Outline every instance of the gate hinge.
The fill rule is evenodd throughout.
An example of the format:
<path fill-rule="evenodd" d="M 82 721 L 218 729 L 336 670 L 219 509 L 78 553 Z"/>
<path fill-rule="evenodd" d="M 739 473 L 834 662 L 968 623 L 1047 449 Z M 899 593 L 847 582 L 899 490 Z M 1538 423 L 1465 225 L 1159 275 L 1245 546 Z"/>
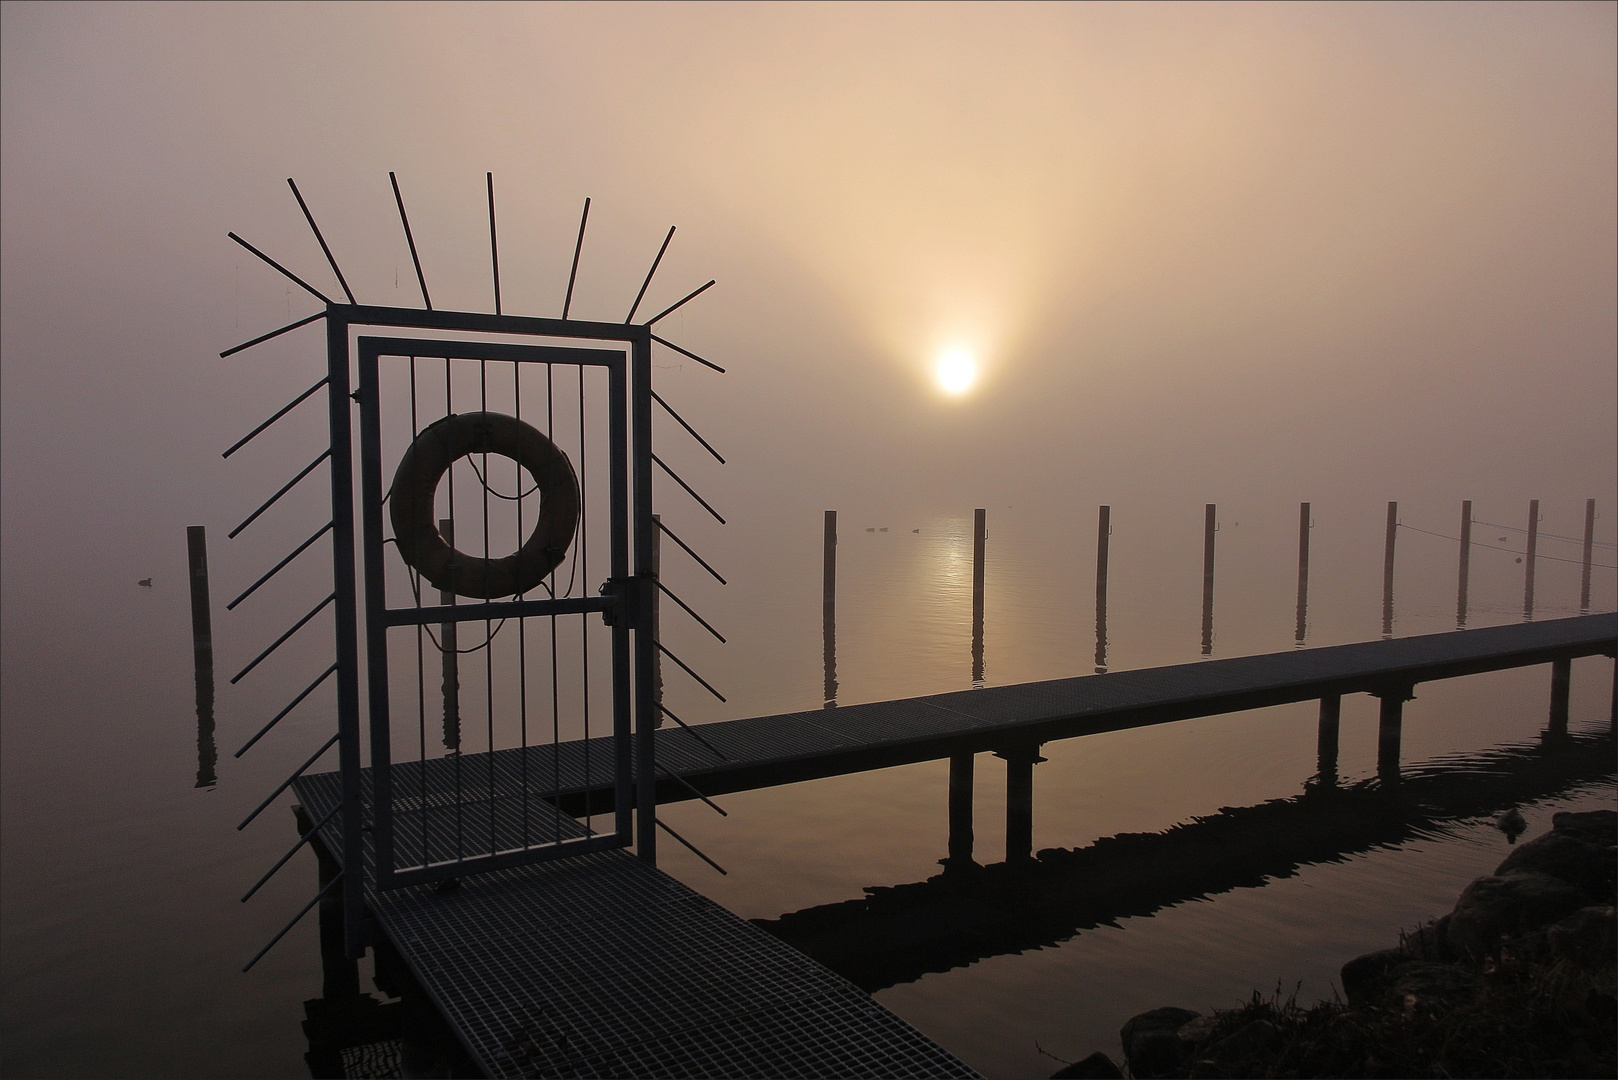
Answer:
<path fill-rule="evenodd" d="M 619 625 L 619 619 L 629 629 L 641 629 L 648 625 L 655 595 L 655 578 L 648 573 L 627 578 L 613 578 L 603 583 L 599 590 L 600 595 L 617 598 L 618 604 L 602 612 L 603 622 L 609 626 Z"/>

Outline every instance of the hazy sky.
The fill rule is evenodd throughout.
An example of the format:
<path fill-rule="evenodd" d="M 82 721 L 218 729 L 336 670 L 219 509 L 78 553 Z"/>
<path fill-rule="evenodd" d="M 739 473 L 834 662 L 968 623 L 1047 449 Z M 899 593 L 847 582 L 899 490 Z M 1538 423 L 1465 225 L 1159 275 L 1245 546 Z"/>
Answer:
<path fill-rule="evenodd" d="M 118 580 L 178 560 L 182 524 L 227 527 L 319 444 L 318 415 L 277 450 L 235 465 L 217 453 L 321 371 L 317 333 L 221 362 L 218 351 L 315 308 L 225 238 L 233 228 L 327 289 L 334 286 L 284 184 L 297 177 L 362 301 L 416 302 L 385 174 L 398 170 L 438 306 L 490 308 L 482 183 L 496 174 L 507 310 L 558 314 L 581 201 L 595 198 L 576 312 L 621 319 L 668 223 L 681 226 L 647 303 L 663 305 L 712 276 L 720 285 L 665 329 L 733 373 L 666 368 L 658 378 L 735 463 L 703 486 L 745 523 L 894 498 L 968 508 L 990 498 L 1065 501 L 1384 498 L 1611 501 L 1615 482 L 1615 8 L 1613 4 L 1274 5 L 119 5 L 6 3 L 3 8 L 3 352 L 4 577 L 9 619 L 103 571 Z M 968 348 L 983 367 L 972 393 L 948 399 L 929 376 L 940 349 Z"/>

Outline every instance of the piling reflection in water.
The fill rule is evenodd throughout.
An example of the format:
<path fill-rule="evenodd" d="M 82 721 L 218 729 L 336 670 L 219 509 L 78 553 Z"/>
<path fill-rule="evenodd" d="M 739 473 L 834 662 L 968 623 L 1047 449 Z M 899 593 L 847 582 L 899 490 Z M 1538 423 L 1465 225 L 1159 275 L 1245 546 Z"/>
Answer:
<path fill-rule="evenodd" d="M 1613 775 L 1613 738 L 1603 734 L 1574 736 L 1555 742 L 1504 745 L 1481 753 L 1449 757 L 1407 770 L 1402 784 L 1391 789 L 1372 779 L 1341 787 L 1311 780 L 1300 795 L 1199 817 L 1160 833 L 1107 836 L 1084 848 L 1043 850 L 1031 865 L 992 864 L 967 874 L 943 874 L 918 883 L 867 888 L 864 898 L 809 908 L 756 923 L 870 992 L 993 957 L 1056 945 L 1083 931 L 1235 889 L 1260 887 L 1301 867 L 1438 834 L 1466 819 L 1493 814 L 1527 801 L 1555 796 L 1584 783 Z"/>

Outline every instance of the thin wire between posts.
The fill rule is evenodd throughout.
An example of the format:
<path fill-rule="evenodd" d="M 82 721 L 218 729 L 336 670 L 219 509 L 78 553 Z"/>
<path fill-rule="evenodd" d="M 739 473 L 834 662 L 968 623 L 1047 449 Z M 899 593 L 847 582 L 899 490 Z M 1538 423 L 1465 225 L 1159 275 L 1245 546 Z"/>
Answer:
<path fill-rule="evenodd" d="M 1477 540 L 1472 540 L 1470 546 L 1487 550 L 1526 556 L 1528 554 L 1525 550 L 1496 547 Z M 1400 522 L 1398 527 L 1403 529 L 1460 543 L 1460 538 L 1411 526 Z M 1585 564 L 1581 560 L 1551 556 L 1536 552 L 1534 556 L 1536 561 L 1553 561 L 1581 566 Z M 1591 567 L 1613 570 L 1618 569 L 1616 565 L 1591 562 Z M 1481 524 L 1490 524 L 1485 522 L 1477 522 Z"/>

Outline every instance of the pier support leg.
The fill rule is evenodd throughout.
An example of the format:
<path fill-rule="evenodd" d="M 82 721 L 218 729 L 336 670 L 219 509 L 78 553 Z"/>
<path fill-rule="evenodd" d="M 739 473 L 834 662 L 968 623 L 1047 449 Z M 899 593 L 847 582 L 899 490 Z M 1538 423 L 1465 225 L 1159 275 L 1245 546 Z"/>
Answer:
<path fill-rule="evenodd" d="M 347 1000 L 360 994 L 358 962 L 347 955 L 345 940 L 344 890 L 334 889 L 321 900 L 318 907 L 319 933 L 322 968 L 322 997 L 328 1001 Z M 317 858 L 318 887 L 324 889 L 340 872 L 340 865 L 317 835 L 309 843 Z M 293 809 L 300 836 L 308 832 L 315 824 L 301 805 L 295 805 Z"/>
<path fill-rule="evenodd" d="M 969 753 L 951 755 L 950 762 L 948 794 L 948 856 L 943 862 L 947 872 L 958 872 L 975 866 L 973 855 L 974 842 L 973 819 L 974 775 L 974 755 Z"/>
<path fill-rule="evenodd" d="M 1320 705 L 1317 752 L 1317 778 L 1319 783 L 1326 786 L 1334 786 L 1337 781 L 1341 700 L 1339 694 L 1321 698 Z"/>
<path fill-rule="evenodd" d="M 997 752 L 1007 763 L 1006 846 L 1006 863 L 1014 865 L 1025 865 L 1032 861 L 1033 766 L 1045 760 L 1039 753 L 1039 746 L 1036 744 Z"/>
<path fill-rule="evenodd" d="M 1412 687 L 1390 689 L 1379 693 L 1380 707 L 1378 738 L 1378 775 L 1383 784 L 1391 786 L 1398 783 L 1400 774 L 1400 747 L 1402 731 L 1402 708 L 1404 702 L 1413 699 Z"/>
<path fill-rule="evenodd" d="M 1548 733 L 1553 736 L 1566 736 L 1568 729 L 1570 687 L 1571 677 L 1571 659 L 1564 658 L 1554 661 L 1552 665 Z"/>

